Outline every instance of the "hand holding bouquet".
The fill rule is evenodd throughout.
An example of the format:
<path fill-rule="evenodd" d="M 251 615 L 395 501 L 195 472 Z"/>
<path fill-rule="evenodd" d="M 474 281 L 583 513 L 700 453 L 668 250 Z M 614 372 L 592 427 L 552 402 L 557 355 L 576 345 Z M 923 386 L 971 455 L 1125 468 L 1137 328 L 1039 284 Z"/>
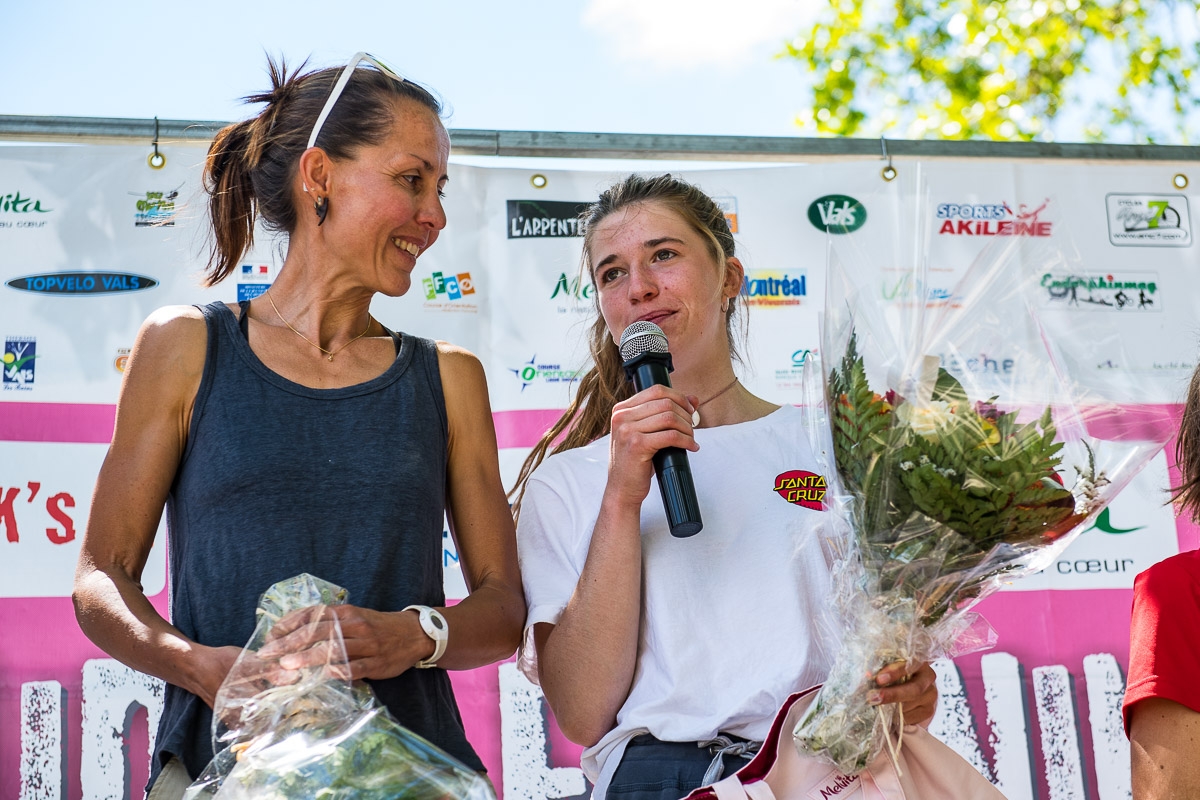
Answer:
<path fill-rule="evenodd" d="M 845 625 L 843 647 L 815 702 L 793 732 L 800 751 L 824 754 L 848 775 L 862 771 L 895 737 L 897 708 L 869 706 L 865 697 L 878 671 L 894 661 L 924 661 L 990 647 L 994 640 L 969 608 L 1004 584 L 1046 567 L 1155 453 L 1170 434 L 1170 425 L 1133 420 L 1104 392 L 1082 389 L 1069 365 L 1087 362 L 1086 341 L 1062 342 L 1077 357 L 1068 359 L 1043 323 L 1036 291 L 1042 276 L 1065 267 L 1061 249 L 1013 237 L 987 248 L 952 292 L 933 291 L 923 255 L 907 268 L 868 255 L 848 236 L 830 248 L 825 327 L 825 402 L 839 487 L 830 487 L 829 506 L 847 521 L 852 532 L 834 569 L 838 609 Z M 979 353 L 1003 353 L 1004 369 L 963 369 Z M 911 290 L 889 301 L 874 289 L 886 280 Z"/>
<path fill-rule="evenodd" d="M 339 626 L 328 606 L 346 603 L 346 590 L 304 573 L 271 586 L 259 601 L 257 628 L 220 689 L 214 707 L 214 759 L 185 795 L 186 800 L 209 797 L 225 800 L 290 800 L 309 797 L 324 800 L 383 800 L 392 798 L 494 800 L 494 794 L 486 779 L 399 724 L 379 705 L 367 685 L 349 681 L 345 650 Z M 290 614 L 289 630 L 301 616 L 308 666 L 297 670 L 281 669 L 277 660 L 258 656 L 259 650 L 271 640 L 272 626 Z"/>

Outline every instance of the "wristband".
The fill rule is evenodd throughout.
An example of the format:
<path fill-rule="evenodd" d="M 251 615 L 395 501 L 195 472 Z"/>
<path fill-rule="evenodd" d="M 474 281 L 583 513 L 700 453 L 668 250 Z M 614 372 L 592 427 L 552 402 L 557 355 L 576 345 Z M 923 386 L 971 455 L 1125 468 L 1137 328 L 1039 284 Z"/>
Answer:
<path fill-rule="evenodd" d="M 434 652 L 430 657 L 415 664 L 416 668 L 427 668 L 434 667 L 445 651 L 448 643 L 448 625 L 443 615 L 437 610 L 428 606 L 420 605 L 408 605 L 402 612 L 413 610 L 418 612 L 420 625 L 425 634 L 431 638 L 435 644 Z"/>

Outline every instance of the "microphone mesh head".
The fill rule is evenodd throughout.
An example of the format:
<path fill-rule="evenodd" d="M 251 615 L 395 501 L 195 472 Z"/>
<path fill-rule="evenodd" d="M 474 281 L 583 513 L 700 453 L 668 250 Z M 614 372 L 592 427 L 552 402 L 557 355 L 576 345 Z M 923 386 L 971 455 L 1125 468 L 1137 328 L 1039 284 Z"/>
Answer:
<path fill-rule="evenodd" d="M 669 353 L 668 340 L 660 327 L 650 321 L 638 321 L 629 325 L 622 334 L 619 347 L 622 360 L 626 362 L 646 352 Z"/>

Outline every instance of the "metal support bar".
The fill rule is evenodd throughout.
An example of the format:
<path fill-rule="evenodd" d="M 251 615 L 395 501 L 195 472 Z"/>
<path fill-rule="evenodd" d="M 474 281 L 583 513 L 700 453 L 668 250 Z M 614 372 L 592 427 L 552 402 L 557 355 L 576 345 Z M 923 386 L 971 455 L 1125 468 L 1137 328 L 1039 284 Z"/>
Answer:
<path fill-rule="evenodd" d="M 451 129 L 452 153 L 466 155 L 580 158 L 661 159 L 781 162 L 846 158 L 878 159 L 880 145 L 878 139 L 848 138 L 757 137 L 519 131 Z M 972 158 L 1122 161 L 1200 161 L 1200 146 L 983 141 L 888 140 L 888 156 L 922 158 Z M 29 142 L 140 143 L 151 141 L 155 132 L 155 120 L 149 119 L 0 115 L 0 139 Z M 159 141 L 208 141 L 226 123 L 221 121 L 159 120 Z"/>

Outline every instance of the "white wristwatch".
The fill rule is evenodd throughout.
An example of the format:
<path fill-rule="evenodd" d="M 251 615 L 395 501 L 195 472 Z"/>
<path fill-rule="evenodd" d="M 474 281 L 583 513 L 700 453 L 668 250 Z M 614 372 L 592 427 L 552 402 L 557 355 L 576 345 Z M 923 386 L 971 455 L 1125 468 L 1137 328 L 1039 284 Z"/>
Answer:
<path fill-rule="evenodd" d="M 448 624 L 443 615 L 437 610 L 428 606 L 420 605 L 409 605 L 401 611 L 413 610 L 418 612 L 420 625 L 425 634 L 435 642 L 435 649 L 431 656 L 426 659 L 415 664 L 417 668 L 432 668 L 445 652 L 448 641 Z"/>

